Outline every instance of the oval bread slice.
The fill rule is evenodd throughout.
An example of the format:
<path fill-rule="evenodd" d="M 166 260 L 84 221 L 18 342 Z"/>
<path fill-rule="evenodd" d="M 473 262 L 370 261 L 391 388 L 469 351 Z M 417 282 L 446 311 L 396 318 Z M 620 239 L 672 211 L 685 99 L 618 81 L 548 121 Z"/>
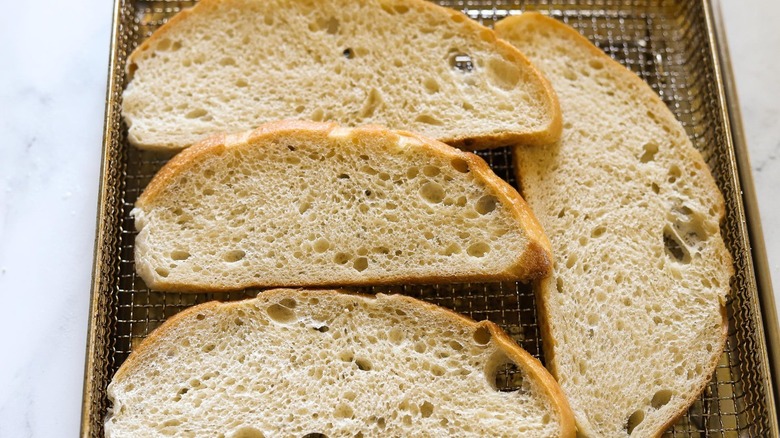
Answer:
<path fill-rule="evenodd" d="M 516 167 L 523 192 L 551 239 L 556 262 L 552 276 L 536 285 L 547 365 L 566 393 L 575 413 L 580 435 L 591 437 L 659 437 L 690 406 L 706 386 L 723 352 L 727 325 L 724 305 L 734 267 L 718 228 L 725 211 L 723 199 L 706 164 L 668 108 L 646 83 L 603 53 L 573 29 L 548 17 L 524 13 L 519 17 L 503 20 L 495 27 L 500 36 L 517 45 L 549 77 L 560 98 L 565 124 L 561 142 L 546 148 L 516 148 Z"/>
<path fill-rule="evenodd" d="M 574 419 L 555 381 L 537 360 L 516 345 L 498 326 L 488 321 L 477 323 L 445 309 L 404 296 L 361 296 L 329 291 L 266 290 L 254 299 L 228 303 L 212 302 L 196 306 L 177 314 L 148 336 L 118 370 L 107 390 L 113 404 L 104 427 L 108 438 L 149 436 L 234 437 L 344 437 L 367 436 L 402 437 L 574 437 Z M 504 381 L 509 376 L 513 386 L 505 389 L 497 380 Z M 513 372 L 505 376 L 508 363 Z"/>
<path fill-rule="evenodd" d="M 139 199 L 133 212 L 136 224 L 135 267 L 148 286 L 157 290 L 216 291 L 258 286 L 315 286 L 531 279 L 547 275 L 552 265 L 548 241 L 525 202 L 512 187 L 496 176 L 480 157 L 414 134 L 392 131 L 380 127 L 340 128 L 333 124 L 296 121 L 271 123 L 244 134 L 216 136 L 177 155 L 161 169 Z"/>
<path fill-rule="evenodd" d="M 469 150 L 517 143 L 542 144 L 556 140 L 560 134 L 560 113 L 555 96 L 548 83 L 518 50 L 497 39 L 492 31 L 459 12 L 421 0 L 337 0 L 315 1 L 295 0 L 202 0 L 193 8 L 180 12 L 136 49 L 128 59 L 129 83 L 123 95 L 123 116 L 129 128 L 129 142 L 147 149 L 182 149 L 214 133 L 246 131 L 269 121 L 285 119 L 332 121 L 349 126 L 374 123 L 420 133 Z"/>

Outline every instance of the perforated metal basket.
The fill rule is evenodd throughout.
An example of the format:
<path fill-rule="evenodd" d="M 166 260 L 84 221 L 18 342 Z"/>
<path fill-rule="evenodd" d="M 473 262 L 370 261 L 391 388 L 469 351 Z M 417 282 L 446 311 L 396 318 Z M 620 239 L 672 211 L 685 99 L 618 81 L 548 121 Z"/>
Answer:
<path fill-rule="evenodd" d="M 756 207 L 728 71 L 727 58 L 714 25 L 712 8 L 708 1 L 595 0 L 485 1 L 441 1 L 446 6 L 465 11 L 471 17 L 490 27 L 501 18 L 527 10 L 538 10 L 574 27 L 608 54 L 645 79 L 672 110 L 710 166 L 728 205 L 723 234 L 736 263 L 728 305 L 729 335 L 725 351 L 709 386 L 679 422 L 667 431 L 667 436 L 684 437 L 725 436 L 754 437 L 779 436 L 775 400 L 778 361 L 777 329 Z M 192 305 L 212 300 L 235 300 L 255 295 L 252 291 L 224 294 L 183 294 L 151 292 L 135 274 L 133 256 L 134 226 L 128 212 L 152 176 L 170 157 L 134 149 L 126 142 L 126 129 L 120 118 L 121 93 L 125 85 L 124 64 L 131 50 L 177 12 L 195 2 L 169 1 L 116 0 L 111 50 L 93 284 L 82 419 L 82 436 L 101 437 L 107 408 L 106 388 L 113 374 L 139 342 L 170 316 Z M 477 320 L 489 319 L 501 325 L 521 346 L 544 361 L 533 294 L 527 286 L 516 283 L 372 287 L 365 292 L 400 292 L 456 310 Z M 498 175 L 515 185 L 510 148 L 479 152 Z M 512 369 L 506 369 L 505 384 L 510 386 Z"/>

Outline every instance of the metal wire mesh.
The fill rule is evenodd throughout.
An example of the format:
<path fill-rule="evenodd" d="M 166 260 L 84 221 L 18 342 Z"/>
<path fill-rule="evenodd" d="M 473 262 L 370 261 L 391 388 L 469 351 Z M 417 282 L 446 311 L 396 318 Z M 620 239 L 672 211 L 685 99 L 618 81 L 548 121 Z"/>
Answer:
<path fill-rule="evenodd" d="M 730 207 L 739 202 L 738 187 L 733 186 L 735 165 L 730 158 L 718 106 L 716 82 L 706 28 L 704 2 L 635 0 L 629 1 L 598 0 L 482 1 L 443 1 L 443 5 L 466 11 L 469 16 L 489 26 L 503 17 L 525 10 L 538 10 L 571 25 L 608 54 L 643 78 L 673 111 L 707 161 Z M 135 273 L 133 257 L 134 225 L 129 214 L 137 197 L 169 156 L 141 151 L 127 145 L 126 131 L 119 118 L 121 91 L 124 87 L 124 61 L 133 48 L 177 12 L 195 2 L 123 0 L 119 6 L 116 68 L 111 73 L 115 81 L 108 117 L 105 189 L 108 221 L 104 224 L 99 282 L 100 294 L 96 303 L 96 348 L 91 357 L 96 374 L 95 395 L 88 409 L 85 435 L 102 437 L 102 423 L 107 407 L 105 389 L 111 377 L 137 344 L 170 316 L 192 305 L 212 300 L 234 300 L 253 296 L 256 292 L 248 291 L 226 294 L 185 294 L 151 292 Z M 749 252 L 739 224 L 742 219 L 737 209 L 729 208 L 722 232 L 735 259 L 736 272 L 728 305 L 730 330 L 727 344 L 711 383 L 682 419 L 667 431 L 666 436 L 685 437 L 734 436 L 767 436 L 769 431 L 763 382 L 768 378 L 762 373 L 756 317 L 756 288 L 750 267 Z M 501 325 L 520 345 L 544 362 L 533 293 L 525 284 L 505 283 L 415 286 L 388 286 L 363 289 L 367 292 L 399 292 L 449 308 L 479 320 L 488 319 Z M 479 153 L 498 175 L 516 186 L 510 147 Z M 507 368 L 502 382 L 511 387 L 513 369 Z"/>

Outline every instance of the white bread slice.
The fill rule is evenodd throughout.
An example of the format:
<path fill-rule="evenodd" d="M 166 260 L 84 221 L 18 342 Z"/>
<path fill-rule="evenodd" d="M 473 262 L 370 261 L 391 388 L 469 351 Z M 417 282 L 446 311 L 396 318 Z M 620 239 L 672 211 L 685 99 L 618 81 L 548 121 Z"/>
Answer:
<path fill-rule="evenodd" d="M 391 131 L 381 127 L 341 128 L 332 123 L 292 121 L 271 123 L 247 133 L 213 137 L 180 153 L 162 168 L 138 199 L 133 213 L 138 231 L 135 247 L 135 267 L 148 286 L 157 290 L 213 291 L 272 286 L 314 286 L 530 279 L 547 275 L 552 266 L 549 243 L 525 202 L 513 188 L 495 175 L 480 157 L 410 133 Z"/>
<path fill-rule="evenodd" d="M 553 276 L 537 284 L 547 366 L 560 383 L 573 408 L 581 435 L 591 437 L 657 437 L 686 411 L 707 384 L 723 351 L 727 325 L 724 305 L 734 267 L 718 228 L 724 214 L 724 201 L 702 157 L 692 145 L 680 123 L 646 83 L 599 50 L 570 27 L 538 14 L 524 14 L 497 23 L 496 33 L 521 49 L 552 82 L 560 100 L 565 124 L 561 142 L 548 148 L 516 148 L 516 168 L 523 193 L 550 238 L 556 260 Z"/>
<path fill-rule="evenodd" d="M 181 149 L 217 132 L 246 131 L 266 122 L 284 119 L 331 121 L 350 126 L 374 123 L 420 133 L 469 150 L 517 143 L 544 144 L 558 139 L 561 127 L 559 107 L 549 84 L 518 50 L 496 38 L 493 31 L 476 23 L 462 13 L 420 0 L 323 0 L 202 0 L 194 8 L 180 12 L 132 53 L 127 63 L 130 81 L 123 95 L 123 115 L 129 128 L 128 140 L 138 147 L 150 149 Z"/>
<path fill-rule="evenodd" d="M 359 296 L 330 290 L 314 291 L 280 289 L 263 292 L 254 299 L 228 303 L 209 302 L 178 313 L 149 335 L 118 370 L 108 388 L 108 398 L 114 403 L 105 424 L 106 437 L 175 436 L 236 438 L 325 436 L 329 438 L 372 436 L 397 437 L 574 437 L 574 420 L 558 385 L 538 361 L 515 344 L 498 326 L 488 321 L 478 323 L 443 308 L 400 295 Z M 517 371 L 510 378 L 512 388 L 502 389 L 507 363 Z"/>

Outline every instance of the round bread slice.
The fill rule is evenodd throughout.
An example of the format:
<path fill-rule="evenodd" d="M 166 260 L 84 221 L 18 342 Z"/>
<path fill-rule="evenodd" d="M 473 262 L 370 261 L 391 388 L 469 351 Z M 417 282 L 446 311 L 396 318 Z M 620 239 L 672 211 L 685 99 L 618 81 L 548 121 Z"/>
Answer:
<path fill-rule="evenodd" d="M 341 128 L 334 124 L 295 121 L 271 123 L 244 134 L 216 136 L 179 154 L 161 169 L 140 197 L 133 212 L 138 233 L 135 246 L 135 267 L 148 286 L 157 290 L 196 291 L 223 291 L 249 287 L 350 285 L 532 279 L 547 275 L 552 266 L 548 241 L 527 205 L 514 189 L 495 175 L 480 157 L 414 134 L 387 130 L 381 127 Z"/>
<path fill-rule="evenodd" d="M 658 437 L 685 413 L 710 380 L 724 348 L 727 327 L 725 303 L 734 266 L 718 228 L 726 207 L 707 165 L 669 109 L 645 82 L 602 52 L 573 29 L 541 14 L 525 14 L 498 22 L 495 31 L 522 50 L 549 77 L 559 96 L 564 118 L 562 141 L 545 148 L 516 148 L 516 169 L 523 193 L 551 239 L 556 260 L 553 275 L 536 285 L 547 365 L 567 395 L 575 413 L 580 435 L 587 437 Z"/>
<path fill-rule="evenodd" d="M 128 140 L 136 146 L 149 149 L 182 149 L 215 133 L 245 131 L 274 120 L 289 119 L 332 121 L 348 126 L 376 123 L 396 129 L 410 130 L 470 150 L 516 143 L 543 144 L 559 138 L 561 126 L 557 100 L 548 83 L 518 50 L 496 38 L 494 33 L 461 13 L 421 0 L 334 0 L 316 1 L 294 0 L 201 0 L 197 5 L 176 15 L 131 54 L 127 63 L 130 81 L 123 95 L 122 112 L 129 129 Z"/>
<path fill-rule="evenodd" d="M 154 436 L 249 438 L 270 437 L 412 437 L 574 437 L 574 420 L 556 382 L 537 360 L 516 345 L 497 325 L 487 321 L 478 323 L 445 309 L 404 296 L 360 296 L 331 291 L 279 290 L 265 291 L 253 299 L 229 303 L 212 302 L 196 306 L 177 314 L 148 336 L 118 370 L 108 388 L 108 396 L 113 405 L 104 424 L 107 438 Z M 503 387 L 504 380 L 511 380 L 511 387 Z"/>

